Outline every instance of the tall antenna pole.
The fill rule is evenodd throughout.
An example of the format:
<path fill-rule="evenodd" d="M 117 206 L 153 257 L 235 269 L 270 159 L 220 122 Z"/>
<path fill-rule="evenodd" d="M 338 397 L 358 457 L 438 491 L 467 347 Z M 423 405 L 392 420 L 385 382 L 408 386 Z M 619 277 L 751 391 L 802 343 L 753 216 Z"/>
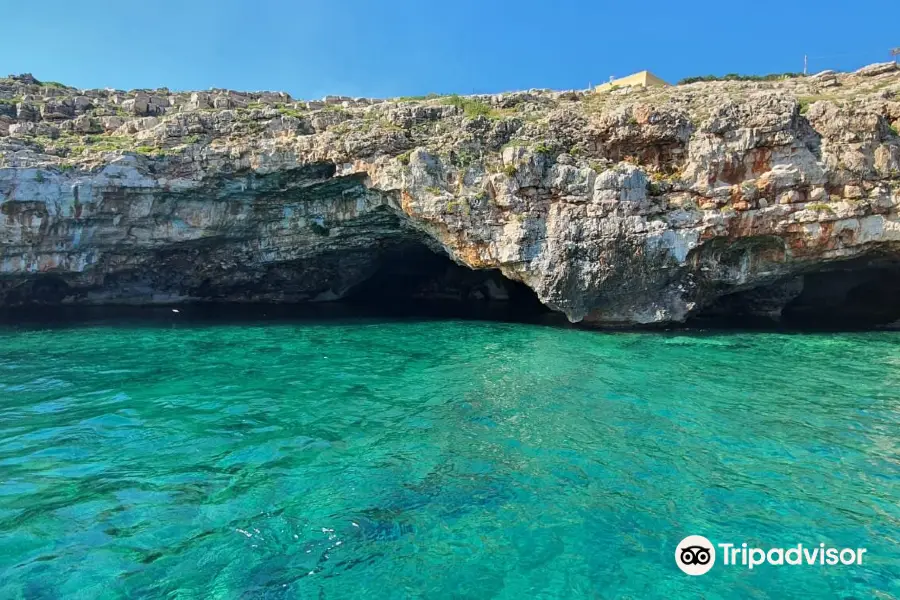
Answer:
<path fill-rule="evenodd" d="M 804 63 L 803 72 L 804 76 L 806 76 L 808 72 L 808 56 L 804 54 Z"/>

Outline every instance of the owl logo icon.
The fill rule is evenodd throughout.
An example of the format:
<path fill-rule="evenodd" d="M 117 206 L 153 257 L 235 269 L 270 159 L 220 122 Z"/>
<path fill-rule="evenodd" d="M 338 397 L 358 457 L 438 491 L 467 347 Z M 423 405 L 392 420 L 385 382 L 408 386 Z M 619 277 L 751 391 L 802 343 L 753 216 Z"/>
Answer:
<path fill-rule="evenodd" d="M 705 574 L 712 568 L 715 563 L 715 547 L 708 539 L 702 536 L 694 535 L 690 535 L 682 540 L 676 548 L 675 555 L 676 565 L 685 573 L 692 576 L 697 576 Z"/>

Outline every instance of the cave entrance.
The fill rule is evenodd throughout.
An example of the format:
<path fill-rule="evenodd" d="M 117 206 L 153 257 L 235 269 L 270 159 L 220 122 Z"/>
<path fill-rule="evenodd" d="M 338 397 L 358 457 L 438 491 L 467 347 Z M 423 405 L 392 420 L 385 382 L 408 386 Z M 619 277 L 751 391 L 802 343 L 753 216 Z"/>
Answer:
<path fill-rule="evenodd" d="M 408 243 L 384 252 L 377 262 L 375 269 L 369 277 L 348 291 L 340 302 L 368 312 L 398 316 L 449 317 L 495 320 L 530 321 L 543 319 L 552 313 L 550 309 L 543 305 L 532 290 L 523 283 L 508 279 L 498 270 L 474 270 L 455 263 L 446 254 L 436 252 L 421 243 Z"/>
<path fill-rule="evenodd" d="M 900 263 L 867 259 L 850 261 L 830 270 L 807 273 L 748 290 L 722 296 L 690 320 L 688 325 L 759 326 L 778 326 L 793 329 L 865 329 L 900 326 Z"/>
<path fill-rule="evenodd" d="M 781 312 L 781 321 L 788 326 L 822 328 L 868 328 L 889 325 L 900 321 L 900 265 L 854 270 L 840 270 L 804 275 L 802 292 L 787 304 Z"/>

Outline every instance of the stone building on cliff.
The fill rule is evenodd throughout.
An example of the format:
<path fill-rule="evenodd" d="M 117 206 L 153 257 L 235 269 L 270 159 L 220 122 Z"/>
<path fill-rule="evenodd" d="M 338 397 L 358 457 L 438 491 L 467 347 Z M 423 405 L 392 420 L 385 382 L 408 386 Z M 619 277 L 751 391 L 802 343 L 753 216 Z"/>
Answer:
<path fill-rule="evenodd" d="M 625 77 L 611 80 L 606 83 L 596 87 L 594 91 L 601 92 L 616 88 L 634 86 L 645 87 L 665 87 L 670 84 L 646 70 Z"/>

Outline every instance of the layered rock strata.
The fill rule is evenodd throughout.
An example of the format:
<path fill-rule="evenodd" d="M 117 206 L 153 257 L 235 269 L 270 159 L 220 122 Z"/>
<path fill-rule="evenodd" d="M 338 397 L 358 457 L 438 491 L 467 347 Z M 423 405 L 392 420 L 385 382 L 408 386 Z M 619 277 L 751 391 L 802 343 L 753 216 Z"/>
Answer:
<path fill-rule="evenodd" d="M 889 62 L 848 74 L 833 73 L 765 82 L 708 82 L 654 89 L 624 88 L 603 93 L 541 90 L 467 97 L 445 96 L 381 100 L 330 97 L 314 102 L 297 101 L 282 93 L 80 90 L 23 76 L 0 79 L 0 305 L 276 301 L 326 301 L 344 299 L 393 264 L 425 248 L 469 269 L 491 273 L 466 292 L 472 298 L 506 298 L 503 281 L 522 282 L 548 308 L 584 324 L 617 325 L 681 322 L 693 316 L 727 312 L 776 318 L 799 304 L 847 306 L 891 320 L 900 317 L 896 264 L 900 255 L 900 70 Z"/>

